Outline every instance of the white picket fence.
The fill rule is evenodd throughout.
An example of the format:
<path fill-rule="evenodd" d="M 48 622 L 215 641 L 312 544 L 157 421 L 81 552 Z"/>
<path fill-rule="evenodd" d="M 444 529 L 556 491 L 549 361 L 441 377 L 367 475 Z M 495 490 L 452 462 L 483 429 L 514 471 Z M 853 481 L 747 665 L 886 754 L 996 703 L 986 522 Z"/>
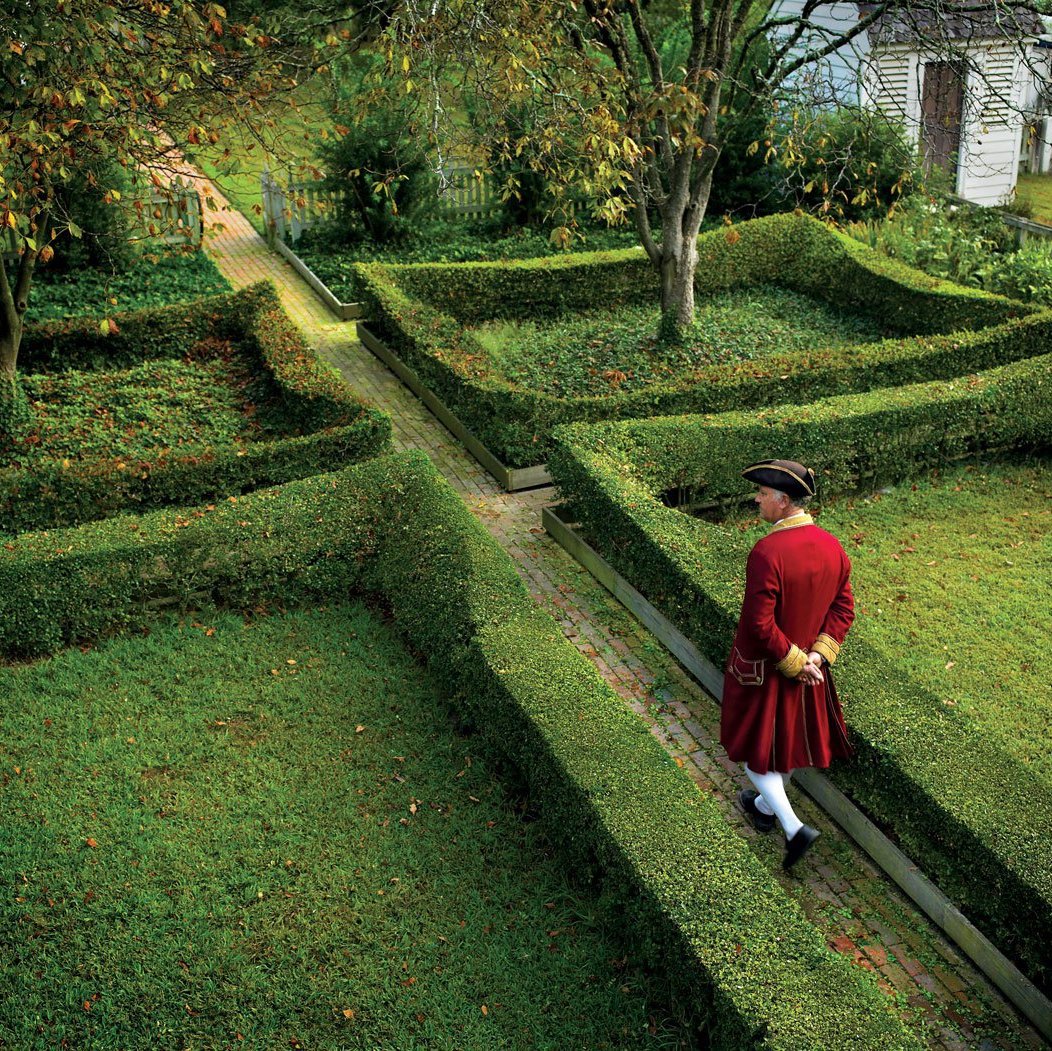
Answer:
<path fill-rule="evenodd" d="M 200 247 L 203 237 L 203 223 L 202 206 L 200 194 L 190 181 L 176 176 L 167 187 L 154 188 L 150 194 L 148 223 L 152 223 L 158 238 L 169 244 L 189 244 Z"/>
<path fill-rule="evenodd" d="M 306 229 L 334 213 L 346 191 L 327 190 L 318 182 L 280 184 L 273 176 L 267 167 L 260 175 L 265 224 L 269 237 L 288 243 L 295 243 Z M 469 217 L 483 217 L 500 207 L 491 177 L 469 164 L 456 164 L 444 170 L 445 189 L 439 193 L 438 212 Z"/>

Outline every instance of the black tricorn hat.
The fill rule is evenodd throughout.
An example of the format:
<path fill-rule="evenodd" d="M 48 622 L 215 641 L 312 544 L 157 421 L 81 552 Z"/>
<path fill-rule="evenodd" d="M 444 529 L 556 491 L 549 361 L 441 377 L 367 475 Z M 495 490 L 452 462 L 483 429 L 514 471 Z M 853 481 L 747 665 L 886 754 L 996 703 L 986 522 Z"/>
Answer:
<path fill-rule="evenodd" d="M 817 490 L 817 483 L 814 471 L 795 461 L 770 459 L 752 464 L 742 471 L 742 476 L 754 484 L 778 490 L 794 498 L 815 497 Z"/>

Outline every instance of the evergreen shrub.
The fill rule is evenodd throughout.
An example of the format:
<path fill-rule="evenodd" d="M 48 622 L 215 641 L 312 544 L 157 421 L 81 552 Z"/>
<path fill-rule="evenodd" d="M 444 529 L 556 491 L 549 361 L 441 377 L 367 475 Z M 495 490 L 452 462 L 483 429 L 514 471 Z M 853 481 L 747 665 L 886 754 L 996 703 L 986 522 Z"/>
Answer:
<path fill-rule="evenodd" d="M 1052 447 L 1052 354 L 973 375 L 757 411 L 561 427 L 548 466 L 570 509 L 604 557 L 694 641 L 709 660 L 722 667 L 730 647 L 741 602 L 744 559 L 735 531 L 687 516 L 662 500 L 674 489 L 702 502 L 744 499 L 741 466 L 772 456 L 791 458 L 820 468 L 819 494 L 864 491 L 907 480 L 918 471 L 968 457 Z M 1040 983 L 1049 979 L 1047 946 L 1052 935 L 1052 863 L 1046 846 L 1052 836 L 1052 791 L 955 709 L 898 675 L 886 656 L 850 638 L 835 673 L 858 755 L 832 767 L 829 775 L 879 822 L 974 921 Z"/>
<path fill-rule="evenodd" d="M 575 311 L 637 306 L 658 301 L 658 277 L 641 249 L 521 262 L 390 266 L 364 263 L 356 268 L 371 331 L 387 344 L 498 458 L 512 468 L 543 462 L 551 446 L 551 431 L 561 423 L 688 412 L 716 412 L 952 376 L 1043 353 L 1052 334 L 1052 315 L 1003 298 L 937 280 L 877 255 L 861 244 L 805 216 L 778 215 L 703 234 L 699 239 L 698 296 L 761 284 L 786 287 L 873 319 L 902 335 L 870 344 L 766 356 L 761 360 L 711 366 L 677 380 L 635 391 L 572 399 L 545 394 L 513 385 L 493 366 L 469 326 L 493 319 L 542 320 Z"/>
<path fill-rule="evenodd" d="M 569 869 L 604 878 L 604 885 L 625 910 L 625 929 L 653 965 L 662 967 L 682 1003 L 696 1005 L 715 1049 L 914 1049 L 920 1046 L 871 977 L 826 946 L 801 910 L 729 826 L 719 806 L 699 790 L 528 594 L 509 559 L 421 452 L 376 458 L 338 472 L 313 476 L 205 508 L 161 511 L 16 538 L 0 564 L 0 652 L 10 655 L 38 654 L 142 622 L 145 609 L 173 600 L 241 607 L 273 602 L 288 604 L 365 593 L 384 601 L 409 644 L 422 655 L 456 712 L 474 724 L 496 756 L 525 780 Z"/>

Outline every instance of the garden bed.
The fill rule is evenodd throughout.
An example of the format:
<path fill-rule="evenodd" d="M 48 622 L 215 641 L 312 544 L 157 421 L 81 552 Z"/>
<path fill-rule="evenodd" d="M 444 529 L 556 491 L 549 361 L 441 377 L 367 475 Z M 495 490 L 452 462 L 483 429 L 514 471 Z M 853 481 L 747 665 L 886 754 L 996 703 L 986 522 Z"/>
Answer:
<path fill-rule="evenodd" d="M 719 805 L 698 789 L 545 613 L 534 605 L 510 561 L 422 453 L 369 460 L 337 473 L 314 476 L 190 513 L 165 511 L 17 537 L 0 563 L 0 653 L 38 654 L 142 623 L 144 608 L 171 601 L 218 603 L 236 608 L 325 603 L 364 593 L 381 600 L 411 651 L 421 656 L 452 711 L 477 730 L 480 747 L 522 778 L 567 871 L 600 879 L 608 901 L 623 911 L 619 929 L 669 982 L 670 996 L 705 1025 L 710 1048 L 723 1049 L 871 1048 L 918 1049 L 923 1040 L 905 1027 L 870 975 L 829 949 L 801 911 L 727 823 Z M 299 657 L 274 648 L 262 677 L 281 678 Z M 129 722 L 110 743 L 122 751 L 139 728 Z M 217 626 L 210 616 L 198 620 L 204 633 Z M 245 880 L 248 897 L 267 889 Z M 171 763 L 160 752 L 151 765 Z M 111 690 L 104 703 L 120 702 Z M 144 747 L 161 747 L 149 736 Z"/>
<path fill-rule="evenodd" d="M 430 224 L 405 244 L 344 243 L 336 232 L 321 227 L 307 231 L 292 244 L 276 239 L 272 246 L 307 282 L 326 306 L 342 321 L 363 317 L 362 288 L 357 275 L 357 264 L 375 262 L 397 264 L 504 261 L 566 255 L 567 251 L 556 244 L 547 232 L 521 229 L 512 234 L 502 233 L 494 223 L 473 223 L 452 220 Z M 598 249 L 630 247 L 638 243 L 633 227 L 605 228 L 587 229 L 576 235 L 573 244 L 578 252 L 594 245 Z"/>
<path fill-rule="evenodd" d="M 926 470 L 995 450 L 1052 446 L 1052 358 L 1045 356 L 965 378 L 879 391 L 768 411 L 574 426 L 560 430 L 551 473 L 596 548 L 717 666 L 723 666 L 739 611 L 747 539 L 736 526 L 691 518 L 667 504 L 671 494 L 711 504 L 742 499 L 748 494 L 738 472 L 745 463 L 781 454 L 821 468 L 820 490 L 827 499 L 839 493 L 866 492 L 922 476 Z M 833 766 L 831 779 L 892 832 L 921 866 L 1036 983 L 1048 988 L 1047 955 L 1052 899 L 1052 868 L 1044 845 L 1052 834 L 1052 788 L 991 735 L 982 733 L 968 714 L 909 677 L 884 648 L 869 643 L 863 629 L 845 650 L 837 670 L 848 723 L 859 749 L 854 761 Z M 936 628 L 941 643 L 953 641 Z"/>
<path fill-rule="evenodd" d="M 41 265 L 35 273 L 30 300 L 29 321 L 34 324 L 57 320 L 89 317 L 106 318 L 116 314 L 193 301 L 202 297 L 230 291 L 230 286 L 209 257 L 202 251 L 189 252 L 176 249 L 162 249 L 144 254 L 127 272 L 111 273 L 104 270 L 81 268 L 67 272 L 57 272 Z"/>
<path fill-rule="evenodd" d="M 272 287 L 261 285 L 233 294 L 202 300 L 190 305 L 122 315 L 106 335 L 92 322 L 63 322 L 26 331 L 23 354 L 24 386 L 34 414 L 33 424 L 19 443 L 10 445 L 0 466 L 0 529 L 8 533 L 71 524 L 136 509 L 222 498 L 381 452 L 390 437 L 390 419 L 358 399 L 336 375 L 319 362 L 283 311 Z"/>
<path fill-rule="evenodd" d="M 682 1046 L 685 1037 L 648 996 L 657 986 L 604 931 L 601 903 L 567 877 L 502 790 L 470 737 L 453 733 L 435 686 L 387 625 L 358 605 L 250 618 L 221 614 L 152 623 L 149 635 L 115 639 L 93 651 L 69 650 L 36 665 L 2 668 L 6 835 L 0 849 L 0 878 L 11 891 L 0 904 L 7 965 L 0 986 L 0 1041 L 21 1048 L 71 1044 L 114 1047 L 152 1046 L 361 1047 L 403 1046 L 657 1048 Z"/>
<path fill-rule="evenodd" d="M 693 342 L 684 347 L 662 347 L 641 333 L 656 322 L 657 278 L 641 251 L 603 253 L 516 263 L 358 267 L 367 302 L 368 328 L 497 460 L 511 468 L 544 464 L 555 425 L 570 422 L 756 407 L 965 373 L 1044 352 L 1052 335 L 1052 314 L 936 280 L 883 259 L 865 247 L 803 216 L 774 216 L 700 237 L 697 298 L 701 308 Z M 620 335 L 611 335 L 611 318 L 628 321 Z"/>

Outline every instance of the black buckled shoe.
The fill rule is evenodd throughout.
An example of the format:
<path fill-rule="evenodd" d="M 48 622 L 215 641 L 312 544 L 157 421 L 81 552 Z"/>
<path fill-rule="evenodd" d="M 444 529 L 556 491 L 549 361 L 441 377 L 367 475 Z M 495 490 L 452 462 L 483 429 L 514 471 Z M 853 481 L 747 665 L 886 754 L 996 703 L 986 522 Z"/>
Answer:
<path fill-rule="evenodd" d="M 799 830 L 787 843 L 786 852 L 783 862 L 783 869 L 790 870 L 807 852 L 820 835 L 819 831 L 805 824 Z"/>
<path fill-rule="evenodd" d="M 756 800 L 760 795 L 755 789 L 742 789 L 738 794 L 737 800 L 739 806 L 749 819 L 757 832 L 766 833 L 772 831 L 777 819 L 772 815 L 768 815 L 760 811 L 756 806 Z"/>

